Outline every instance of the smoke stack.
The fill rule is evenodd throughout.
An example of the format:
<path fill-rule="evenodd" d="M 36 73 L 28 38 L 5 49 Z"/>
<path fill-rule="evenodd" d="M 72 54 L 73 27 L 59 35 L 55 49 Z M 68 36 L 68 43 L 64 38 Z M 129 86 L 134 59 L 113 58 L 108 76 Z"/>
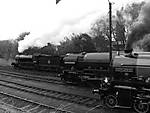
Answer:
<path fill-rule="evenodd" d="M 129 48 L 131 49 L 126 49 L 123 51 L 127 54 L 130 53 L 131 54 L 133 50 L 134 49 Z"/>

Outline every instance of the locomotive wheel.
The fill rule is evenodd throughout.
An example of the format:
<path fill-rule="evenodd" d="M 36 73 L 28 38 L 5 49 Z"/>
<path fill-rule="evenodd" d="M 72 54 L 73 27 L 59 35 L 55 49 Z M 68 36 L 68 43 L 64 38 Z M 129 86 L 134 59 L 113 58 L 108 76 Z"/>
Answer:
<path fill-rule="evenodd" d="M 114 108 L 118 103 L 117 98 L 113 95 L 108 95 L 107 97 L 106 95 L 105 102 L 106 106 L 108 106 L 110 108 Z"/>
<path fill-rule="evenodd" d="M 147 113 L 149 110 L 149 105 L 146 103 L 142 103 L 137 101 L 137 102 L 134 103 L 134 107 L 133 105 L 135 111 L 139 113 Z"/>

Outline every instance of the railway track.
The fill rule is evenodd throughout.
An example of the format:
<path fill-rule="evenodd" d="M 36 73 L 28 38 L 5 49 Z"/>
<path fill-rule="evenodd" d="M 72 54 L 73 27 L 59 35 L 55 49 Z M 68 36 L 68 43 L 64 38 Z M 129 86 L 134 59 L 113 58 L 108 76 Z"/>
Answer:
<path fill-rule="evenodd" d="M 60 78 L 44 76 L 42 75 L 43 76 L 39 75 L 35 75 L 27 74 L 20 73 L 12 72 L 1 70 L 0 69 L 0 74 L 6 76 L 19 78 L 23 79 L 36 81 L 41 82 L 48 83 L 52 83 L 64 85 L 66 83 L 63 83 L 60 79 Z"/>
<path fill-rule="evenodd" d="M 12 81 L 10 77 L 25 79 L 35 80 L 36 78 L 36 81 L 40 81 L 40 83 L 42 78 L 40 77 L 37 79 L 36 75 L 33 75 L 23 74 L 24 76 L 23 75 L 22 77 L 22 73 L 11 72 L 0 70 L 0 76 L 1 74 L 0 82 L 0 86 L 8 87 L 14 89 L 29 93 L 35 94 L 38 95 L 45 97 L 52 98 L 58 100 L 64 101 L 74 104 L 81 105 L 92 108 L 94 107 L 94 108 L 98 106 L 103 106 L 99 104 L 99 99 L 93 98 L 91 98 L 87 96 L 83 96 L 74 94 L 70 94 L 70 92 L 66 93 L 52 90 L 45 89 L 37 87 L 35 87 L 24 84 L 17 83 L 16 81 L 14 82 Z M 46 78 L 43 82 L 43 79 L 42 82 L 54 83 L 52 78 L 52 81 L 51 81 Z M 57 80 L 54 79 L 54 81 L 56 81 L 58 83 L 57 81 L 59 81 L 62 85 L 62 81 Z M 5 77 L 6 76 L 8 76 L 8 78 Z M 4 79 L 3 76 L 3 74 L 4 75 Z M 8 79 L 10 80 L 7 80 Z"/>
<path fill-rule="evenodd" d="M 83 105 L 91 108 L 105 109 L 105 105 L 104 107 L 101 103 L 100 105 L 100 100 L 95 98 L 91 98 L 84 96 L 73 94 L 50 90 L 37 87 L 35 87 L 23 84 L 17 83 L 6 79 L 2 79 L 2 77 L 0 81 L 0 86 L 8 87 L 14 89 L 29 93 L 35 94 L 38 95 L 45 97 L 52 98 L 58 100 L 66 101 L 80 105 Z M 51 113 L 52 110 L 52 113 L 74 113 L 70 111 L 68 111 L 61 109 L 62 107 L 59 108 L 51 106 L 37 102 L 35 102 L 31 100 L 25 99 L 27 98 L 22 98 L 12 95 L 1 92 L 0 93 L 0 98 L 2 101 L 3 99 L 6 104 L 9 104 L 13 106 L 17 109 L 23 112 L 31 113 L 29 111 L 41 109 L 38 111 L 45 111 L 43 112 L 39 112 L 40 113 Z M 20 76 L 22 79 L 22 75 L 19 75 L 21 73 L 11 72 L 0 70 L 0 74 L 7 76 L 8 76 L 12 75 L 12 77 L 16 77 L 18 78 Z M 17 107 L 20 105 L 16 104 L 21 102 L 25 103 L 29 103 L 24 105 L 25 106 Z M 23 79 L 27 79 L 31 77 L 30 75 L 25 74 L 26 77 Z M 7 95 L 5 96 L 6 98 L 1 99 L 1 95 Z M 35 80 L 34 75 L 33 78 L 30 80 Z M 38 113 L 38 112 L 34 112 L 34 113 Z M 17 102 L 18 100 L 20 102 Z M 15 105 L 13 104 L 16 103 Z M 23 110 L 25 109 L 26 111 Z M 37 81 L 39 81 L 38 79 Z M 10 96 L 10 100 L 9 98 Z M 15 101 L 16 99 L 17 101 Z M 94 109 L 90 109 L 92 110 Z M 87 113 L 89 113 L 88 111 Z M 8 103 L 7 102 L 8 100 Z"/>
<path fill-rule="evenodd" d="M 5 87 L 9 87 L 10 88 L 15 89 L 26 92 L 31 93 L 42 96 L 55 99 L 60 100 L 66 101 L 82 105 L 90 107 L 94 107 L 100 104 L 100 100 L 96 98 L 92 98 L 87 96 L 83 96 L 75 94 L 73 94 L 62 92 L 52 90 L 48 89 L 45 89 L 37 87 L 24 84 L 22 84 L 10 81 L 11 80 L 1 79 L 0 80 L 0 85 Z"/>
<path fill-rule="evenodd" d="M 48 75 L 53 76 L 55 76 L 53 77 L 57 76 L 58 73 L 56 72 L 46 71 L 42 71 L 38 70 L 40 71 L 36 70 L 22 69 L 15 69 L 14 67 L 10 66 L 0 66 L 0 70 L 2 71 L 6 70 L 4 71 L 8 71 L 11 72 L 9 71 L 14 72 L 21 73 L 30 74 L 34 74 L 39 75 L 50 76 Z"/>
<path fill-rule="evenodd" d="M 61 107 L 55 108 L 56 107 L 46 105 L 38 102 L 34 102 L 34 101 L 23 98 L 21 98 L 17 96 L 9 94 L 2 92 L 0 92 L 0 100 L 2 101 L 1 104 L 5 104 L 6 106 L 10 106 L 17 110 L 20 113 L 74 113 L 70 111 L 68 111 L 63 109 L 63 107 L 59 106 Z M 11 113 L 8 111 L 7 111 L 7 112 Z"/>
<path fill-rule="evenodd" d="M 81 105 L 87 107 L 89 110 L 89 108 L 93 110 L 92 108 L 97 108 L 97 106 L 100 108 L 102 108 L 102 105 L 100 105 L 100 100 L 95 98 L 91 98 L 87 96 L 83 96 L 74 94 L 70 94 L 71 92 L 66 93 L 52 90 L 46 89 L 41 88 L 28 85 L 24 84 L 20 83 L 22 84 L 15 82 L 17 81 L 13 82 L 10 77 L 6 78 L 7 77 L 1 77 L 0 80 L 0 86 L 2 86 L 17 90 L 24 92 L 30 93 L 45 97 L 54 99 L 58 100 L 65 101 L 68 103 L 77 104 L 79 106 Z M 13 73 L 12 72 L 0 71 L 0 75 L 4 75 L 3 74 L 8 76 L 12 75 L 12 78 L 14 75 L 13 74 L 19 74 L 18 75 L 15 77 L 19 78 L 17 76 L 19 76 L 21 75 L 19 75 L 20 73 L 15 73 L 11 74 Z"/>
<path fill-rule="evenodd" d="M 62 104 L 61 103 L 59 107 L 49 106 L 49 105 L 38 102 L 24 98 L 15 95 L 4 93 L 5 92 L 0 92 L 0 100 L 1 100 L 5 103 L 11 105 L 17 109 L 19 111 L 21 111 L 21 113 L 78 113 L 71 110 L 66 109 L 66 107 L 72 105 L 72 103 L 77 103 L 81 105 L 84 105 L 89 107 L 89 110 L 86 110 L 86 112 L 81 112 L 83 113 L 121 113 L 119 112 L 126 113 L 136 113 L 131 110 L 119 109 L 109 109 L 105 106 L 99 103 L 101 101 L 98 101 L 98 103 L 94 104 L 95 102 L 92 100 L 90 104 L 87 103 L 91 101 L 86 100 L 89 98 L 83 97 L 82 101 L 80 100 L 82 97 L 78 97 L 78 95 L 70 95 L 72 96 L 65 94 L 66 95 L 61 94 L 58 92 L 52 92 L 54 93 L 42 91 L 38 93 L 39 90 L 38 89 L 28 88 L 24 86 L 16 85 L 14 88 L 13 84 L 6 82 L 4 83 L 0 82 L 0 86 L 3 85 L 1 86 L 12 88 L 26 92 L 42 96 L 44 97 L 44 96 L 60 100 L 66 100 L 67 99 L 67 101 L 72 102 L 64 105 Z M 96 112 L 90 112 L 96 109 L 97 108 Z M 63 96 L 69 96 L 69 97 L 64 98 Z M 77 96 L 76 98 L 73 96 Z M 81 102 L 76 102 L 79 101 Z M 61 95 L 61 99 L 60 97 Z M 46 93 L 43 93 L 44 92 Z M 98 112 L 97 111 L 98 109 Z"/>

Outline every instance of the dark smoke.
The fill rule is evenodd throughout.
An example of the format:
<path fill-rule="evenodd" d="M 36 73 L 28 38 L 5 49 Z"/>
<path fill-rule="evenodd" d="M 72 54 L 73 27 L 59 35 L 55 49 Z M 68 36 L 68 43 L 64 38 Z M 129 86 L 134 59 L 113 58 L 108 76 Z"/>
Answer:
<path fill-rule="evenodd" d="M 138 21 L 136 22 L 131 30 L 131 33 L 129 34 L 126 46 L 126 50 L 130 50 L 134 47 L 132 47 L 134 43 L 144 38 L 145 35 L 150 33 L 150 2 L 149 2 L 145 4 L 142 8 L 138 18 Z"/>
<path fill-rule="evenodd" d="M 16 40 L 18 41 L 18 42 L 22 40 L 24 40 L 25 37 L 31 33 L 29 32 L 23 32 L 23 34 L 22 32 Z"/>

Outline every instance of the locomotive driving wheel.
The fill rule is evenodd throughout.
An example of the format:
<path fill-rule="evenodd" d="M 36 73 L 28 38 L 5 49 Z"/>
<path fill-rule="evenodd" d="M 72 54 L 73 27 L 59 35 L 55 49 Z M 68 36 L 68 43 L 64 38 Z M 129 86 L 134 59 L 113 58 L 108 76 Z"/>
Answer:
<path fill-rule="evenodd" d="M 149 111 L 149 107 L 148 103 L 143 103 L 138 101 L 134 103 L 134 107 L 133 105 L 135 111 L 139 113 L 147 113 Z"/>
<path fill-rule="evenodd" d="M 106 95 L 105 102 L 106 106 L 108 106 L 110 108 L 114 108 L 118 103 L 116 96 L 112 95 L 108 95 L 107 97 Z"/>

